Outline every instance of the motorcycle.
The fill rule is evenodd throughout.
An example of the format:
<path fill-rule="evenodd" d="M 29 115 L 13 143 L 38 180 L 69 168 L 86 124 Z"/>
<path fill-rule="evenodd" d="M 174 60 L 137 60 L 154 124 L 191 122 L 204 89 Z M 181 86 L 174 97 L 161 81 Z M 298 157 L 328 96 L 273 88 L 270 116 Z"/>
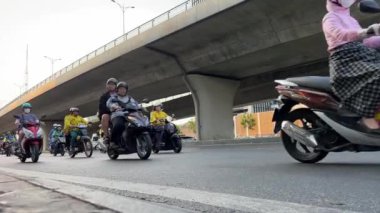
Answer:
<path fill-rule="evenodd" d="M 76 154 L 84 152 L 86 156 L 86 157 L 90 158 L 91 157 L 93 152 L 93 148 L 90 137 L 88 135 L 87 129 L 87 125 L 81 124 L 76 127 L 77 128 L 78 128 L 80 133 L 76 139 L 77 144 L 76 142 L 75 150 L 69 152 L 71 158 L 73 158 L 77 155 Z"/>
<path fill-rule="evenodd" d="M 117 102 L 123 109 L 124 114 L 126 121 L 125 125 L 126 127 L 122 134 L 121 139 L 118 144 L 119 148 L 112 147 L 107 143 L 107 154 L 111 160 L 115 160 L 122 154 L 130 154 L 137 153 L 140 159 L 145 160 L 149 158 L 152 150 L 152 144 L 151 139 L 149 133 L 149 120 L 143 113 L 143 109 L 141 105 L 136 103 L 132 104 L 125 105 L 125 103 Z"/>
<path fill-rule="evenodd" d="M 59 137 L 56 140 L 53 153 L 56 157 L 58 153 L 60 153 L 62 157 L 63 156 L 65 155 L 65 149 L 66 139 L 63 135 Z"/>
<path fill-rule="evenodd" d="M 180 153 L 182 149 L 182 141 L 181 137 L 177 134 L 178 130 L 174 123 L 172 123 L 174 117 L 168 116 L 165 120 L 165 125 L 161 131 L 163 131 L 161 141 L 156 141 L 155 136 L 157 132 L 157 130 L 153 128 L 152 129 L 151 133 L 151 137 L 153 140 L 153 152 L 157 154 L 161 150 L 172 150 L 176 153 Z"/>
<path fill-rule="evenodd" d="M 329 77 L 311 76 L 307 77 L 289 78 L 285 80 L 276 80 L 277 85 L 276 89 L 280 95 L 277 101 L 277 107 L 274 113 L 273 120 L 276 124 L 274 130 L 275 134 L 281 131 L 282 142 L 288 154 L 296 160 L 305 163 L 316 163 L 322 160 L 331 152 L 341 152 L 345 151 L 358 152 L 380 151 L 380 134 L 367 131 L 358 123 L 361 117 L 342 108 L 340 101 L 333 93 Z M 367 0 L 362 0 L 359 5 L 361 12 L 380 12 L 380 7 L 376 2 Z"/>
<path fill-rule="evenodd" d="M 43 132 L 40 126 L 39 122 L 31 122 L 23 125 L 22 130 L 24 133 L 24 142 L 21 147 L 19 147 L 15 153 L 23 164 L 25 162 L 27 158 L 31 158 L 32 162 L 34 163 L 38 162 L 40 154 L 42 153 L 43 141 Z"/>
<path fill-rule="evenodd" d="M 102 153 L 106 153 L 106 146 L 103 144 L 102 139 L 98 138 L 100 137 L 96 135 L 97 136 L 93 136 L 92 139 L 92 141 L 93 145 L 92 145 L 94 148 L 94 150 L 98 150 Z"/>
<path fill-rule="evenodd" d="M 3 148 L 6 156 L 8 157 L 12 155 L 14 153 L 13 148 L 13 142 L 9 141 L 10 142 L 6 142 L 3 144 Z"/>

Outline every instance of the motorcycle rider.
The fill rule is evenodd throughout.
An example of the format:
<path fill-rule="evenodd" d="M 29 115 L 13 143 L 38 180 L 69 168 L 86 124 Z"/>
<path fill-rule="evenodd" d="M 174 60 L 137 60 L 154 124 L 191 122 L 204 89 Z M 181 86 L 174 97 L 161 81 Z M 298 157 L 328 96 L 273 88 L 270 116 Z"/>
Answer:
<path fill-rule="evenodd" d="M 87 121 L 83 120 L 85 119 L 79 115 L 79 108 L 75 107 L 72 107 L 69 109 L 70 113 L 69 115 L 65 116 L 64 123 L 64 131 L 66 135 L 69 135 L 70 143 L 70 151 L 73 152 L 75 151 L 76 139 L 77 137 L 80 133 L 79 129 L 77 127 L 78 125 L 83 124 L 87 125 Z"/>
<path fill-rule="evenodd" d="M 14 135 L 11 131 L 9 131 L 6 133 L 6 137 L 7 141 L 12 142 L 16 141 L 16 139 Z"/>
<path fill-rule="evenodd" d="M 116 78 L 109 78 L 106 83 L 106 92 L 100 97 L 98 110 L 98 114 L 99 118 L 101 121 L 101 129 L 102 129 L 104 133 L 103 138 L 104 143 L 108 144 L 109 140 L 109 137 L 108 132 L 110 121 L 110 116 L 111 112 L 107 106 L 107 102 L 110 97 L 116 95 L 116 88 L 118 81 Z"/>
<path fill-rule="evenodd" d="M 159 143 L 161 142 L 165 124 L 165 119 L 169 116 L 162 110 L 163 104 L 161 103 L 157 103 L 153 105 L 153 110 L 150 115 L 150 122 L 152 125 L 155 131 L 155 137 L 154 144 L 156 147 L 156 149 L 159 149 Z"/>
<path fill-rule="evenodd" d="M 117 85 L 116 90 L 117 94 L 113 96 L 111 96 L 107 102 L 107 106 L 109 109 L 111 113 L 112 130 L 111 131 L 111 139 L 110 146 L 113 147 L 118 147 L 119 143 L 121 140 L 121 136 L 122 134 L 125 129 L 125 125 L 126 119 L 125 120 L 123 109 L 124 111 L 123 105 L 131 105 L 135 106 L 138 105 L 138 102 L 134 100 L 131 96 L 127 95 L 128 91 L 128 85 L 126 82 L 120 81 Z"/>
<path fill-rule="evenodd" d="M 336 96 L 341 99 L 342 107 L 350 111 L 354 112 L 363 118 L 358 123 L 364 132 L 380 132 L 380 128 L 379 124 L 375 119 L 375 114 L 378 110 L 380 105 L 380 53 L 374 48 L 380 48 L 380 24 L 375 24 L 363 29 L 359 24 L 357 20 L 350 15 L 350 8 L 357 0 L 327 0 L 327 8 L 328 12 L 323 19 L 323 29 L 328 46 L 328 50 L 330 54 L 329 63 L 332 88 Z"/>
<path fill-rule="evenodd" d="M 21 148 L 24 153 L 23 147 L 24 147 L 25 140 L 24 135 L 25 137 L 24 131 L 23 133 L 22 129 L 26 123 L 39 123 L 39 120 L 36 115 L 31 113 L 32 105 L 29 103 L 25 103 L 21 105 L 23 112 L 16 118 L 15 125 L 17 126 L 19 137 L 17 142 L 21 145 Z"/>
<path fill-rule="evenodd" d="M 53 128 L 49 134 L 49 138 L 51 143 L 50 146 L 52 150 L 54 150 L 56 145 L 57 145 L 57 143 L 58 137 L 62 137 L 64 134 L 62 130 L 62 128 L 61 124 L 53 124 Z"/>

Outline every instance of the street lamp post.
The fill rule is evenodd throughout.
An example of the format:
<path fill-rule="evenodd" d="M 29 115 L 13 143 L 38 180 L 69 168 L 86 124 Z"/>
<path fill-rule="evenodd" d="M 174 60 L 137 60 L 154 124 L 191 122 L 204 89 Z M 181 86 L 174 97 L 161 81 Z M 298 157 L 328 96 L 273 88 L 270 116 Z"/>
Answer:
<path fill-rule="evenodd" d="M 15 83 L 13 83 L 14 85 L 15 86 L 19 88 L 19 97 L 21 97 L 23 85 L 19 85 Z"/>
<path fill-rule="evenodd" d="M 125 6 L 124 4 L 120 4 L 120 3 L 114 0 L 111 0 L 111 1 L 119 6 L 122 11 L 123 19 L 123 36 L 125 33 L 125 11 L 128 9 L 133 9 L 136 7 L 132 6 Z"/>
<path fill-rule="evenodd" d="M 51 70 L 53 76 L 54 73 L 54 63 L 57 61 L 62 60 L 59 58 L 54 58 L 47 56 L 43 56 L 50 61 L 51 65 Z"/>

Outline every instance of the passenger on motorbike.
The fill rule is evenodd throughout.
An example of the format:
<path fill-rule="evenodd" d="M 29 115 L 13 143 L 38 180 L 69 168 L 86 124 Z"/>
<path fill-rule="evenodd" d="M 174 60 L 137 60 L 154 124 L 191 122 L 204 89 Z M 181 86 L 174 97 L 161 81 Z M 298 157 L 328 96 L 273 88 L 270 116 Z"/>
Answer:
<path fill-rule="evenodd" d="M 25 141 L 24 135 L 25 136 L 24 132 L 22 130 L 25 124 L 30 123 L 39 123 L 39 120 L 36 115 L 31 113 L 32 105 L 29 103 L 25 103 L 21 105 L 23 112 L 18 116 L 17 117 L 15 123 L 17 127 L 19 136 L 17 143 L 18 142 L 20 146 L 21 144 L 21 149 L 23 149 Z M 25 151 L 23 150 L 22 150 L 23 152 Z"/>
<path fill-rule="evenodd" d="M 164 112 L 162 108 L 163 107 L 162 103 L 157 103 L 153 105 L 153 110 L 150 115 L 150 122 L 152 125 L 155 131 L 155 138 L 154 145 L 155 143 L 157 150 L 159 146 L 158 145 L 161 141 L 164 129 L 165 123 L 166 118 L 168 117 L 167 113 Z"/>
<path fill-rule="evenodd" d="M 101 121 L 101 129 L 102 129 L 104 133 L 103 140 L 106 145 L 109 141 L 109 137 L 108 132 L 110 121 L 110 116 L 111 112 L 107 106 L 107 102 L 110 97 L 116 95 L 116 87 L 118 82 L 117 79 L 113 78 L 109 78 L 106 83 L 106 92 L 100 97 L 98 110 L 98 114 L 99 118 Z"/>
<path fill-rule="evenodd" d="M 80 132 L 78 128 L 77 129 L 78 125 L 84 124 L 87 125 L 87 121 L 83 120 L 85 119 L 79 115 L 79 108 L 75 107 L 71 107 L 69 111 L 70 111 L 70 114 L 66 116 L 65 115 L 64 124 L 64 131 L 66 135 L 69 135 L 70 141 L 70 151 L 73 152 L 75 151 L 75 147 L 77 138 L 80 134 Z"/>
<path fill-rule="evenodd" d="M 375 119 L 375 113 L 379 110 L 380 102 L 380 53 L 376 49 L 380 49 L 380 24 L 375 24 L 363 29 L 359 24 L 357 20 L 350 15 L 350 8 L 357 0 L 327 0 L 327 8 L 328 12 L 323 19 L 323 29 L 328 46 L 328 50 L 330 54 L 329 63 L 332 88 L 336 96 L 341 99 L 342 107 L 363 117 L 359 122 L 360 127 L 367 132 L 380 132 L 380 128 L 379 124 Z"/>
<path fill-rule="evenodd" d="M 121 140 L 121 138 L 122 134 L 125 129 L 125 121 L 126 123 L 125 115 L 125 111 L 127 107 L 128 109 L 128 105 L 134 105 L 134 106 L 138 104 L 138 102 L 134 100 L 131 96 L 127 95 L 128 91 L 128 86 L 126 82 L 121 81 L 117 85 L 117 89 L 116 87 L 117 94 L 113 96 L 111 96 L 107 102 L 107 106 L 109 109 L 111 113 L 112 130 L 111 131 L 111 141 L 110 146 L 113 147 L 118 147 Z"/>

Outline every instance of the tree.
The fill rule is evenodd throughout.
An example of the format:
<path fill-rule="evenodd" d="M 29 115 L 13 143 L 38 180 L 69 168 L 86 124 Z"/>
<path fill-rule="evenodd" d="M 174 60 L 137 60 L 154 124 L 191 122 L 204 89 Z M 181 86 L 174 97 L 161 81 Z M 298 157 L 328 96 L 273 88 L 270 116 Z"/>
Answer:
<path fill-rule="evenodd" d="M 189 129 L 194 133 L 196 133 L 197 129 L 197 127 L 195 119 L 193 119 L 189 121 L 188 120 L 187 124 L 186 124 Z"/>
<path fill-rule="evenodd" d="M 250 114 L 246 113 L 244 114 L 243 115 L 240 123 L 246 130 L 246 134 L 247 138 L 249 135 L 248 131 L 251 130 L 253 130 L 256 125 L 256 122 L 253 116 L 253 114 Z"/>

